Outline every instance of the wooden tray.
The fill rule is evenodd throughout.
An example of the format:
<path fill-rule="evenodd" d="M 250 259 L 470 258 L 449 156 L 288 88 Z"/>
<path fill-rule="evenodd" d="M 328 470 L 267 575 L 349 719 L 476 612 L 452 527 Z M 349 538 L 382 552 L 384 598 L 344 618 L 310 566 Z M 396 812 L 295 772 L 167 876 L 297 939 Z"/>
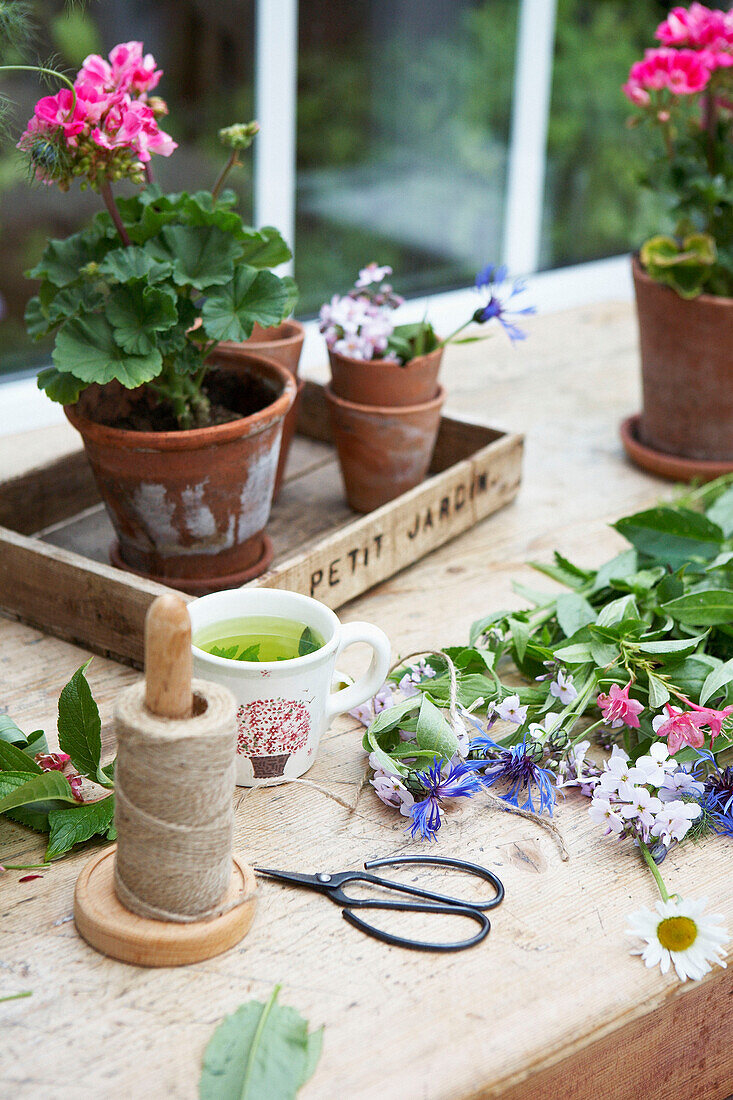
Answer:
<path fill-rule="evenodd" d="M 274 567 L 250 584 L 300 591 L 337 608 L 487 517 L 515 496 L 520 485 L 523 437 L 456 417 L 443 416 L 429 476 L 422 484 L 366 516 L 357 516 L 346 504 L 322 385 L 306 382 L 298 427 L 289 458 L 285 480 L 267 528 L 275 547 Z M 0 485 L 0 579 L 0 609 L 26 622 L 99 653 L 137 665 L 141 664 L 144 615 L 153 598 L 170 589 L 108 565 L 108 547 L 114 535 L 82 449 Z"/>

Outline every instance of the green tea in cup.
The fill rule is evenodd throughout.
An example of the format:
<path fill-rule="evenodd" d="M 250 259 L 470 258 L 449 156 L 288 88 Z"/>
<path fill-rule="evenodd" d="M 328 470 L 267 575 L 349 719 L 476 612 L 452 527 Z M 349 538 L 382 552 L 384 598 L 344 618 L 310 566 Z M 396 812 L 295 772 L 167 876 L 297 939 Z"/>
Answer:
<path fill-rule="evenodd" d="M 318 651 L 325 643 L 324 638 L 312 627 L 302 622 L 280 618 L 261 616 L 250 616 L 224 620 L 197 632 L 193 640 L 195 646 L 212 655 L 234 661 L 255 662 L 274 662 L 291 660 Z"/>

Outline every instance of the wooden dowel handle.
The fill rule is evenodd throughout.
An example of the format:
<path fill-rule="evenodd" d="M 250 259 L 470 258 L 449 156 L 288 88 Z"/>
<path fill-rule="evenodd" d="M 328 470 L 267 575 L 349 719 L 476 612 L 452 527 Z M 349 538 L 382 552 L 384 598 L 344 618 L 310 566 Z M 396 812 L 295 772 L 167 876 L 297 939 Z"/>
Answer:
<path fill-rule="evenodd" d="M 145 671 L 146 685 L 145 702 L 148 710 L 159 716 L 178 719 L 190 717 L 192 713 L 192 659 L 190 618 L 184 601 L 175 595 L 164 595 L 156 598 L 147 612 L 145 623 Z"/>

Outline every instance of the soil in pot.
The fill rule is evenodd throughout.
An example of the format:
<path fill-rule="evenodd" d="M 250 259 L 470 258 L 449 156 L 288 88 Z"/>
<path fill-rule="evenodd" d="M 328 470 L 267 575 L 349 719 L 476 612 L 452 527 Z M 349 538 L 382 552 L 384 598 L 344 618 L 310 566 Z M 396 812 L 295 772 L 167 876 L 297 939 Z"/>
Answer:
<path fill-rule="evenodd" d="M 375 359 L 367 361 L 348 357 L 329 349 L 332 379 L 331 388 L 334 395 L 349 402 L 377 407 L 402 407 L 415 405 L 434 399 L 438 391 L 438 378 L 444 349 L 440 347 L 426 355 L 417 357 L 405 365 Z"/>
<path fill-rule="evenodd" d="M 723 463 L 733 462 L 733 299 L 704 295 L 688 300 L 683 299 L 673 290 L 650 278 L 634 257 L 633 270 L 640 338 L 643 392 L 643 409 L 639 426 L 640 442 L 650 449 L 694 460 Z"/>
<path fill-rule="evenodd" d="M 438 432 L 445 392 L 441 387 L 432 400 L 415 405 L 395 408 L 359 405 L 345 401 L 336 395 L 329 385 L 326 389 L 334 436 L 349 504 L 357 512 L 367 513 L 421 483 L 428 472 Z"/>
<path fill-rule="evenodd" d="M 270 511 L 283 420 L 295 396 L 295 384 L 289 373 L 277 364 L 253 358 L 248 381 L 222 371 L 212 371 L 209 394 L 231 416 L 221 424 L 189 430 L 142 430 L 118 426 L 115 420 L 129 418 L 143 423 L 151 402 L 134 391 L 121 396 L 105 387 L 85 391 L 77 405 L 65 409 L 70 423 L 80 431 L 97 484 L 116 532 L 118 544 L 112 551 L 113 563 L 196 595 L 240 584 L 265 570 L 271 559 L 271 547 L 264 531 Z M 117 417 L 111 412 L 118 398 Z"/>

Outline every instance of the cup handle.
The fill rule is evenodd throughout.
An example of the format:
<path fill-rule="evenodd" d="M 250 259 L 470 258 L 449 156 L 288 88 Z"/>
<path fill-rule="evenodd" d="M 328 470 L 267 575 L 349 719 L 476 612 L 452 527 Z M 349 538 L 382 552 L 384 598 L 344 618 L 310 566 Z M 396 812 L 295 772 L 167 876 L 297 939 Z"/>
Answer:
<path fill-rule="evenodd" d="M 335 716 L 357 707 L 373 696 L 382 686 L 389 670 L 391 657 L 391 648 L 389 640 L 385 633 L 375 625 L 364 622 L 346 623 L 341 628 L 339 643 L 336 653 L 336 658 L 349 646 L 358 642 L 363 642 L 371 646 L 373 653 L 369 668 L 365 675 L 354 684 L 329 695 L 326 706 L 326 717 L 328 721 Z"/>

